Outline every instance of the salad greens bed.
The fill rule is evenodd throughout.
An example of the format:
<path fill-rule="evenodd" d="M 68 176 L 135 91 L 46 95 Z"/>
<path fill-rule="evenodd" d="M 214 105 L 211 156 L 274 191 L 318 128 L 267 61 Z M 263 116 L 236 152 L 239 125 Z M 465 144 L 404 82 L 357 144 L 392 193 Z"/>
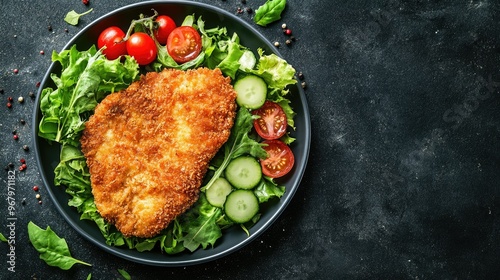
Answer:
<path fill-rule="evenodd" d="M 295 114 L 286 97 L 288 92 L 287 87 L 296 83 L 294 68 L 281 58 L 274 54 L 267 55 L 259 48 L 256 66 L 250 69 L 241 67 L 240 60 L 247 48 L 241 44 L 237 34 L 228 34 L 226 27 L 205 28 L 205 23 L 200 16 L 197 20 L 195 15 L 188 15 L 182 24 L 194 27 L 202 36 L 202 50 L 198 57 L 193 60 L 180 65 L 171 58 L 164 47 L 159 47 L 157 60 L 145 68 L 141 68 L 131 56 L 126 56 L 122 59 L 108 60 L 94 45 L 87 50 L 79 51 L 75 45 L 67 50 L 52 53 L 52 60 L 59 63 L 62 67 L 60 74 L 52 73 L 51 78 L 56 88 L 45 87 L 41 93 L 40 109 L 43 116 L 39 124 L 39 136 L 61 145 L 60 161 L 55 170 L 54 185 L 64 187 L 70 198 L 68 204 L 77 208 L 82 220 L 92 220 L 98 227 L 109 246 L 123 246 L 140 251 L 149 251 L 156 247 L 169 254 L 179 253 L 185 250 L 194 251 L 200 247 L 214 246 L 216 242 L 222 235 L 223 230 L 235 224 L 226 217 L 222 208 L 214 207 L 208 202 L 204 193 L 218 177 L 222 175 L 225 167 L 230 160 L 242 155 L 249 154 L 258 158 L 266 158 L 266 153 L 252 129 L 254 117 L 248 109 L 239 108 L 230 138 L 212 161 L 198 200 L 191 209 L 176 219 L 158 235 L 152 238 L 124 237 L 114 226 L 103 219 L 97 210 L 91 190 L 90 175 L 86 164 L 86 160 L 80 149 L 79 139 L 87 121 L 96 106 L 107 94 L 123 89 L 140 78 L 141 71 L 160 71 L 165 68 L 172 68 L 185 70 L 199 67 L 218 68 L 227 76 L 231 77 L 233 81 L 250 74 L 256 75 L 264 79 L 268 86 L 267 99 L 279 103 L 286 113 L 288 125 L 294 129 L 293 118 Z M 280 197 L 285 193 L 285 187 L 277 184 L 272 178 L 264 177 L 253 191 L 261 204 Z M 250 222 L 240 225 L 245 231 L 257 222 L 261 215 L 257 214 Z M 281 139 L 289 145 L 295 140 L 287 134 Z"/>

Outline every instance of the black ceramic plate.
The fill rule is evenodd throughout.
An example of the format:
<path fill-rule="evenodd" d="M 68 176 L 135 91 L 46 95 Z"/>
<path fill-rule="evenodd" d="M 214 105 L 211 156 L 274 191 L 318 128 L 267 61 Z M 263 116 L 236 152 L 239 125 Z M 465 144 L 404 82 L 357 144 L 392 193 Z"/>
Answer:
<path fill-rule="evenodd" d="M 61 214 L 76 231 L 102 249 L 125 259 L 140 263 L 159 266 L 183 266 L 197 264 L 213 260 L 238 250 L 248 244 L 267 229 L 278 217 L 289 203 L 297 189 L 306 167 L 310 142 L 310 119 L 305 97 L 301 87 L 297 85 L 291 89 L 289 96 L 293 107 L 297 114 L 295 119 L 296 131 L 292 136 L 298 139 L 292 146 L 296 162 L 292 173 L 278 183 L 286 185 L 286 194 L 279 200 L 269 205 L 262 214 L 260 221 L 250 229 L 250 236 L 246 235 L 239 227 L 233 227 L 223 232 L 223 237 L 218 240 L 214 248 L 200 249 L 192 253 L 186 252 L 175 255 L 162 254 L 159 250 L 148 252 L 140 252 L 125 248 L 108 246 L 97 227 L 92 221 L 80 220 L 80 215 L 75 208 L 67 205 L 69 197 L 62 188 L 54 186 L 54 169 L 58 163 L 60 147 L 56 144 L 51 145 L 44 139 L 38 137 L 38 127 L 41 117 L 39 106 L 40 92 L 37 98 L 33 121 L 36 156 L 42 178 L 55 205 Z M 186 1 L 152 1 L 138 3 L 118 9 L 100 18 L 86 27 L 67 43 L 64 49 L 68 49 L 76 43 L 78 50 L 86 50 L 95 42 L 101 31 L 110 26 L 115 25 L 119 26 L 126 30 L 133 19 L 137 19 L 140 14 L 151 15 L 153 8 L 161 14 L 171 15 L 178 24 L 188 15 L 195 14 L 203 18 L 207 28 L 219 26 L 226 26 L 230 34 L 237 32 L 243 45 L 248 47 L 255 51 L 259 48 L 264 49 L 267 54 L 274 53 L 279 54 L 272 44 L 250 25 L 230 13 L 209 5 Z M 60 65 L 52 64 L 48 70 L 42 82 L 40 89 L 49 86 L 54 87 L 49 74 L 60 72 Z"/>

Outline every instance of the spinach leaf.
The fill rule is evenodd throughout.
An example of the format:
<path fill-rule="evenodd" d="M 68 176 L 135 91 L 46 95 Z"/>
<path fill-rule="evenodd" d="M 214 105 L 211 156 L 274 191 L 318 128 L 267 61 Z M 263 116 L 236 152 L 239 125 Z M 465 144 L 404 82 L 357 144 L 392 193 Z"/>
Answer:
<path fill-rule="evenodd" d="M 67 13 L 64 19 L 67 23 L 73 25 L 77 25 L 80 17 L 89 13 L 92 12 L 93 8 L 92 8 L 87 11 L 81 14 L 79 14 L 73 10 Z"/>
<path fill-rule="evenodd" d="M 130 280 L 131 278 L 130 274 L 126 271 L 123 269 L 117 269 L 121 276 L 126 280 Z"/>
<path fill-rule="evenodd" d="M 49 266 L 56 266 L 64 270 L 70 269 L 73 265 L 78 263 L 89 266 L 92 266 L 85 262 L 76 259 L 71 256 L 68 246 L 64 238 L 60 238 L 48 225 L 45 231 L 30 221 L 28 224 L 28 233 L 31 243 L 40 254 L 40 259 L 44 260 Z"/>
<path fill-rule="evenodd" d="M 286 4 L 286 0 L 267 0 L 264 4 L 257 9 L 255 13 L 254 19 L 253 19 L 256 24 L 263 26 L 267 26 L 267 25 L 280 19 L 281 18 L 281 14 L 285 8 Z"/>

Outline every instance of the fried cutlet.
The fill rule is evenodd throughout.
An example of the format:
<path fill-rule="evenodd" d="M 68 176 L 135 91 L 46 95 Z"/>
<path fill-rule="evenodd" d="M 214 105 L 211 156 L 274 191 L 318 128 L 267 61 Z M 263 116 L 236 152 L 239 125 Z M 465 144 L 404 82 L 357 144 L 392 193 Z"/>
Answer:
<path fill-rule="evenodd" d="M 230 79 L 223 76 L 220 70 L 198 69 L 185 71 L 175 70 L 165 70 L 159 73 L 151 72 L 144 75 L 125 90 L 108 95 L 97 107 L 88 122 L 81 138 L 81 146 L 90 171 L 92 190 L 99 213 L 126 236 L 151 237 L 157 234 L 179 215 L 191 207 L 198 198 L 201 184 L 210 161 L 228 138 L 234 121 L 236 106 L 235 101 L 236 93 L 230 83 Z"/>

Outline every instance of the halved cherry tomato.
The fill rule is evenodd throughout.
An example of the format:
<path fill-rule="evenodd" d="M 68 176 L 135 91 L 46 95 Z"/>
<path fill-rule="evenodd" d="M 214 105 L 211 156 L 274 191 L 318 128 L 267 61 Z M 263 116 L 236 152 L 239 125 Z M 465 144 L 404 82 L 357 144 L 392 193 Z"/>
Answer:
<path fill-rule="evenodd" d="M 189 26 L 181 26 L 176 28 L 172 31 L 168 37 L 167 44 L 167 49 L 170 56 L 178 63 L 184 63 L 189 61 L 197 57 L 201 50 L 202 46 L 201 37 L 197 31 L 193 27 Z"/>
<path fill-rule="evenodd" d="M 252 112 L 255 115 L 259 116 L 260 118 L 254 120 L 253 124 L 256 131 L 261 137 L 267 140 L 271 140 L 280 138 L 286 133 L 287 125 L 287 119 L 286 115 L 281 106 L 277 103 L 270 101 L 266 101 L 262 107 Z"/>
<path fill-rule="evenodd" d="M 260 160 L 261 165 L 263 174 L 269 177 L 274 178 L 278 178 L 286 175 L 292 168 L 294 164 L 294 156 L 292 150 L 283 142 L 279 140 L 269 140 L 262 142 L 268 145 L 262 148 L 268 153 L 268 158 Z"/>
<path fill-rule="evenodd" d="M 102 31 L 99 36 L 97 41 L 97 45 L 99 49 L 105 46 L 107 48 L 103 50 L 103 54 L 105 55 L 108 60 L 113 60 L 123 55 L 127 54 L 126 44 L 123 40 L 125 36 L 125 34 L 119 27 L 115 26 L 111 26 Z"/>
<path fill-rule="evenodd" d="M 175 22 L 171 17 L 164 15 L 160 15 L 155 20 L 158 24 L 158 28 L 155 30 L 154 35 L 156 39 L 160 44 L 165 45 L 167 42 L 168 37 L 171 32 L 177 27 Z"/>
<path fill-rule="evenodd" d="M 153 39 L 147 34 L 143 32 L 137 32 L 132 34 L 126 42 L 126 48 L 129 55 L 135 58 L 139 65 L 146 65 L 152 62 L 156 59 L 157 54 L 157 50 L 156 45 Z"/>

